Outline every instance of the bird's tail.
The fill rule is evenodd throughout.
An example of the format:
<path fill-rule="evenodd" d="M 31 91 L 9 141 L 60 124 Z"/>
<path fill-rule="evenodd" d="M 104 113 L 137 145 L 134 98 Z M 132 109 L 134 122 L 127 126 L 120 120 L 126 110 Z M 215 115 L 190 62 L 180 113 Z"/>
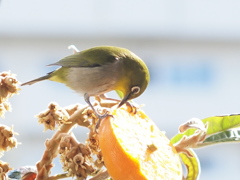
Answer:
<path fill-rule="evenodd" d="M 31 85 L 37 82 L 45 80 L 50 78 L 51 77 L 50 73 L 46 75 L 35 79 L 28 82 L 26 82 L 20 85 L 22 86 L 27 85 Z"/>

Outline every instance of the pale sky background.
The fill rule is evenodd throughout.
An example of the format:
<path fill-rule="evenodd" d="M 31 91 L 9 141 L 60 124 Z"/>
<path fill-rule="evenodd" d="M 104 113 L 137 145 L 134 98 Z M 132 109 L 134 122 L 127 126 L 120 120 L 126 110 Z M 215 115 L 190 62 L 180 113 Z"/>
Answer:
<path fill-rule="evenodd" d="M 2 0 L 0 12 L 0 23 L 1 27 L 0 32 L 1 36 L 23 35 L 53 36 L 93 36 L 91 35 L 114 36 L 118 35 L 127 36 L 136 36 L 176 38 L 202 38 L 239 39 L 240 25 L 239 10 L 240 2 L 236 0 L 214 0 L 210 1 L 204 0 L 199 0 L 195 1 L 187 0 L 180 1 L 174 0 L 167 1 L 161 0 L 151 0 L 147 1 L 141 0 L 131 0 L 133 1 L 123 0 L 119 1 L 115 0 L 100 0 L 102 1 L 90 0 L 86 1 L 80 0 L 71 0 L 67 1 L 59 0 L 37 0 L 33 1 L 29 0 L 23 0 L 19 1 L 13 0 Z"/>

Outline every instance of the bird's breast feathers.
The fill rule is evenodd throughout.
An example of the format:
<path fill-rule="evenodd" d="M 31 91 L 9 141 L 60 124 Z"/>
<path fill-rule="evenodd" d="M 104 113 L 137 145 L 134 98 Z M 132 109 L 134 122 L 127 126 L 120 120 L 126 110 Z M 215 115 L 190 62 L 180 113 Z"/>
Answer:
<path fill-rule="evenodd" d="M 87 93 L 91 96 L 98 95 L 105 93 L 109 91 L 114 90 L 114 86 L 116 85 L 118 77 L 118 72 L 117 74 L 118 69 L 116 65 L 111 64 L 107 64 L 99 67 L 73 67 L 69 69 L 69 72 L 67 76 L 67 81 L 66 85 L 77 92 L 81 94 Z"/>

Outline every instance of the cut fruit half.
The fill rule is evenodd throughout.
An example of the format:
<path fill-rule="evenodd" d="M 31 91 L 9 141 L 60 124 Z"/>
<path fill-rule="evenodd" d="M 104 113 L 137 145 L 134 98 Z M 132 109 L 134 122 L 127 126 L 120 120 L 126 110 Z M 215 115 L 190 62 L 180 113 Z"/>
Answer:
<path fill-rule="evenodd" d="M 115 180 L 182 180 L 182 167 L 179 156 L 167 137 L 158 128 L 144 113 L 143 111 L 139 110 L 136 114 L 132 114 L 127 111 L 127 106 L 122 107 L 114 110 L 110 113 L 113 117 L 109 116 L 103 119 L 98 130 L 99 143 L 102 153 L 104 162 L 110 176 Z"/>

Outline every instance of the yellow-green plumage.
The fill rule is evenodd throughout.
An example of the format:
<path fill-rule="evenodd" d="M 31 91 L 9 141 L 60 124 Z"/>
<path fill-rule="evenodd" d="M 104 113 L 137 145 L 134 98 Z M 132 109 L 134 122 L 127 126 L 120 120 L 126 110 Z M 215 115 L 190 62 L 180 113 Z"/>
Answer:
<path fill-rule="evenodd" d="M 49 65 L 54 65 L 61 66 L 60 68 L 44 76 L 23 84 L 21 85 L 33 84 L 33 83 L 47 79 L 58 82 L 63 83 L 72 89 L 81 94 L 85 95 L 85 100 L 89 102 L 89 96 L 95 96 L 100 95 L 113 90 L 116 90 L 122 99 L 121 105 L 130 99 L 136 98 L 144 92 L 149 82 L 150 78 L 149 72 L 147 67 L 143 61 L 137 56 L 129 50 L 122 48 L 110 46 L 101 46 L 88 49 L 82 51 L 66 57 L 57 62 Z"/>

